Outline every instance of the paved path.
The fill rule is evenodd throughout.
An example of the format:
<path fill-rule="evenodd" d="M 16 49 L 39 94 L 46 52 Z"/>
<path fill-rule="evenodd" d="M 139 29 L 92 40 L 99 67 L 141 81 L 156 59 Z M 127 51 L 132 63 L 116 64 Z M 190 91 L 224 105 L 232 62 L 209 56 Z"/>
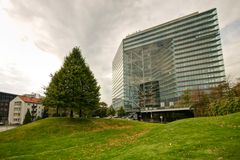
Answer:
<path fill-rule="evenodd" d="M 7 130 L 12 129 L 18 126 L 0 126 L 0 132 L 6 131 Z"/>

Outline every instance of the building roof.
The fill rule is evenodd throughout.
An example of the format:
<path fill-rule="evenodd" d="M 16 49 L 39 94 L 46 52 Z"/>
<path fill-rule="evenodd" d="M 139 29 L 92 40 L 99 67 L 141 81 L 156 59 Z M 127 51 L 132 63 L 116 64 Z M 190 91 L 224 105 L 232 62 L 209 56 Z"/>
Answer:
<path fill-rule="evenodd" d="M 18 96 L 20 99 L 27 103 L 41 103 L 41 99 L 40 98 L 36 98 L 24 96 Z"/>
<path fill-rule="evenodd" d="M 127 36 L 126 37 L 125 39 L 133 37 L 144 33 L 148 31 L 151 31 L 158 28 L 163 27 L 170 24 L 174 24 L 175 23 L 184 20 L 182 19 L 186 19 L 188 18 L 199 14 L 203 14 L 207 12 L 210 12 L 217 9 L 215 8 L 209 10 L 199 13 L 200 12 L 195 12 L 185 16 L 183 16 L 179 18 L 172 20 L 168 22 L 163 23 L 159 25 L 154 26 L 147 29 L 144 29 L 144 30 L 133 33 Z"/>
<path fill-rule="evenodd" d="M 2 94 L 14 96 L 18 96 L 19 95 L 11 93 L 0 91 L 0 94 Z"/>
<path fill-rule="evenodd" d="M 180 111 L 193 110 L 192 108 L 188 107 L 184 107 L 182 108 L 163 108 L 151 110 L 141 110 L 141 113 L 143 113 L 146 112 L 144 113 L 151 112 L 163 112 L 176 111 Z"/>

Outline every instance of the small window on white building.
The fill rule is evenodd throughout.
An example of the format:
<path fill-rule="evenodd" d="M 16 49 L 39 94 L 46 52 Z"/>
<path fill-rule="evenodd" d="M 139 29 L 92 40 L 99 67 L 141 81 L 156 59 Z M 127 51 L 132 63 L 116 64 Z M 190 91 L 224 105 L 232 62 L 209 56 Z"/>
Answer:
<path fill-rule="evenodd" d="M 21 106 L 22 104 L 22 102 L 21 101 L 17 101 L 13 104 L 16 106 Z"/>
<path fill-rule="evenodd" d="M 172 106 L 174 105 L 174 102 L 169 102 L 169 105 Z"/>
<path fill-rule="evenodd" d="M 20 122 L 20 118 L 14 118 L 15 123 L 16 122 Z"/>
<path fill-rule="evenodd" d="M 14 110 L 15 111 L 20 111 L 20 108 L 19 107 L 15 107 Z"/>
<path fill-rule="evenodd" d="M 20 113 L 14 113 L 15 118 L 16 116 L 20 116 Z"/>

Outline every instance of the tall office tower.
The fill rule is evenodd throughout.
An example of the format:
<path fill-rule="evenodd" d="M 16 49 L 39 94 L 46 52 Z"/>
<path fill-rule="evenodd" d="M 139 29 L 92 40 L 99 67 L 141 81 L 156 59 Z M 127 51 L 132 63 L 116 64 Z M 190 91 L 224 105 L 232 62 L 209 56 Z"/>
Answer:
<path fill-rule="evenodd" d="M 113 77 L 113 96 L 112 102 L 114 109 L 123 106 L 127 112 L 134 112 L 141 109 L 173 106 L 182 94 L 184 90 L 194 90 L 198 89 L 207 91 L 212 87 L 216 86 L 220 83 L 225 81 L 225 76 L 220 36 L 216 9 L 212 9 L 201 13 L 197 12 L 157 26 L 132 34 L 123 39 L 112 63 Z"/>

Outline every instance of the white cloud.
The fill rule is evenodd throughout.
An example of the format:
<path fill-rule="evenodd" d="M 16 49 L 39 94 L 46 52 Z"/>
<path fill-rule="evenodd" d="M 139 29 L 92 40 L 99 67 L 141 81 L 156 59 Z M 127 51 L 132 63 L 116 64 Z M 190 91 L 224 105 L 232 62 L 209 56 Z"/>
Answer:
<path fill-rule="evenodd" d="M 61 62 L 58 57 L 53 54 L 44 52 L 36 47 L 34 44 L 32 35 L 31 30 L 25 30 L 21 28 L 9 18 L 3 10 L 0 10 L 0 22 L 1 20 L 0 41 L 1 46 L 0 49 L 0 76 L 1 80 L 0 85 L 0 90 L 3 91 L 21 94 L 29 92 L 42 92 L 42 87 L 47 85 L 50 79 L 48 74 L 55 72 L 60 66 Z"/>

